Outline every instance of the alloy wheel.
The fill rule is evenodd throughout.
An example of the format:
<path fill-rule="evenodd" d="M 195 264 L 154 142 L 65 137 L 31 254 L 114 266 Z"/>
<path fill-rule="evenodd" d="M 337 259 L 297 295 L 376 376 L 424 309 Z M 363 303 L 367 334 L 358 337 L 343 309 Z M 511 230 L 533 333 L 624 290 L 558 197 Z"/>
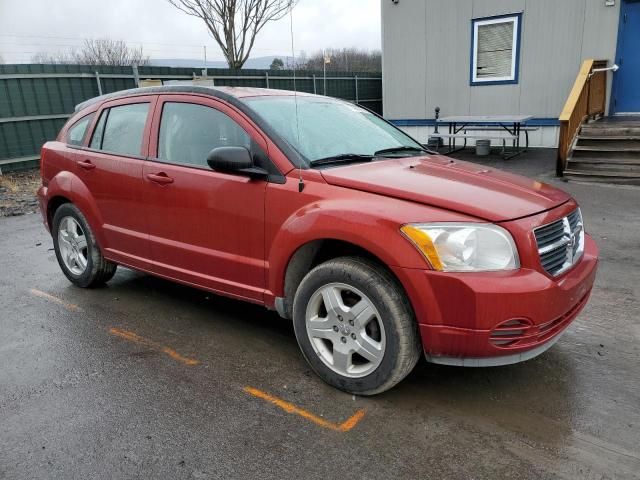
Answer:
<path fill-rule="evenodd" d="M 58 230 L 58 244 L 61 257 L 67 269 L 73 274 L 79 276 L 83 274 L 87 267 L 88 259 L 88 249 L 86 236 L 80 224 L 72 216 L 66 216 L 61 219 Z"/>
<path fill-rule="evenodd" d="M 336 373 L 349 378 L 361 378 L 371 373 L 381 364 L 385 351 L 385 331 L 380 315 L 373 303 L 367 296 L 357 289 L 344 283 L 330 283 L 318 289 L 311 297 L 306 310 L 306 328 L 308 336 L 314 350 L 324 364 Z"/>

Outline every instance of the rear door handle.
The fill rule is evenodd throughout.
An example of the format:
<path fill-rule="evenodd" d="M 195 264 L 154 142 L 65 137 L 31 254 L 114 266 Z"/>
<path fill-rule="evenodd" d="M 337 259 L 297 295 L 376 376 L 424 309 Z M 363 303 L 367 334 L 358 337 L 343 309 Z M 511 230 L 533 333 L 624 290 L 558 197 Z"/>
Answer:
<path fill-rule="evenodd" d="M 77 164 L 82 168 L 86 170 L 91 170 L 97 167 L 96 166 L 96 165 L 91 162 L 90 160 L 86 159 L 82 161 L 78 161 Z"/>
<path fill-rule="evenodd" d="M 164 172 L 160 172 L 156 174 L 147 174 L 147 178 L 151 181 L 155 182 L 156 183 L 164 185 L 173 183 L 174 179 L 170 177 L 165 173 Z"/>

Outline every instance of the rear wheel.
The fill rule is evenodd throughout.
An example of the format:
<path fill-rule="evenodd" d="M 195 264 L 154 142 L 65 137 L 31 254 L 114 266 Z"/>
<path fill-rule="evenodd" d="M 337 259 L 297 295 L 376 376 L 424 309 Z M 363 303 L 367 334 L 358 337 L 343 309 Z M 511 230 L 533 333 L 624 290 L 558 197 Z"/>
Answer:
<path fill-rule="evenodd" d="M 343 257 L 321 264 L 308 273 L 301 283 L 295 295 L 293 312 L 296 337 L 306 359 L 319 376 L 328 383 L 347 392 L 365 395 L 371 395 L 385 391 L 401 381 L 412 369 L 418 361 L 421 349 L 417 328 L 412 309 L 401 287 L 392 275 L 374 262 L 354 257 Z"/>
<path fill-rule="evenodd" d="M 72 283 L 83 288 L 91 287 L 105 283 L 113 277 L 117 269 L 117 265 L 104 259 L 93 234 L 83 214 L 75 205 L 68 203 L 59 207 L 56 211 L 53 218 L 52 232 L 56 257 L 63 272 Z"/>

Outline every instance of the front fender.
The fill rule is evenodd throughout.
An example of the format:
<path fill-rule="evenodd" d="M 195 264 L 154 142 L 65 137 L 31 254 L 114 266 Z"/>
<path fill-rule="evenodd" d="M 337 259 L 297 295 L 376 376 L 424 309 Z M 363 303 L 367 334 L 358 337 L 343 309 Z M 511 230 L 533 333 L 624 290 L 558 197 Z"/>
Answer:
<path fill-rule="evenodd" d="M 294 253 L 305 244 L 318 240 L 339 240 L 353 244 L 367 251 L 379 259 L 389 267 L 428 268 L 425 259 L 400 233 L 399 228 L 404 223 L 396 210 L 398 201 L 392 200 L 382 202 L 377 206 L 364 200 L 344 199 L 320 200 L 304 206 L 292 213 L 282 224 L 273 238 L 268 256 L 269 274 L 267 288 L 277 296 L 283 296 L 284 288 L 284 279 L 289 262 Z"/>

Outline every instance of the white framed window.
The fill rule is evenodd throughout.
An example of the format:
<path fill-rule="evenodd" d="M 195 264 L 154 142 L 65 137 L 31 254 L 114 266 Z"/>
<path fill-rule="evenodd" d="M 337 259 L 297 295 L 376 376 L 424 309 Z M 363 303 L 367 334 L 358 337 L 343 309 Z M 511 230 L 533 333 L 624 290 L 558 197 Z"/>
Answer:
<path fill-rule="evenodd" d="M 471 85 L 510 83 L 518 83 L 520 34 L 522 14 L 513 14 L 472 20 L 471 79 Z"/>

